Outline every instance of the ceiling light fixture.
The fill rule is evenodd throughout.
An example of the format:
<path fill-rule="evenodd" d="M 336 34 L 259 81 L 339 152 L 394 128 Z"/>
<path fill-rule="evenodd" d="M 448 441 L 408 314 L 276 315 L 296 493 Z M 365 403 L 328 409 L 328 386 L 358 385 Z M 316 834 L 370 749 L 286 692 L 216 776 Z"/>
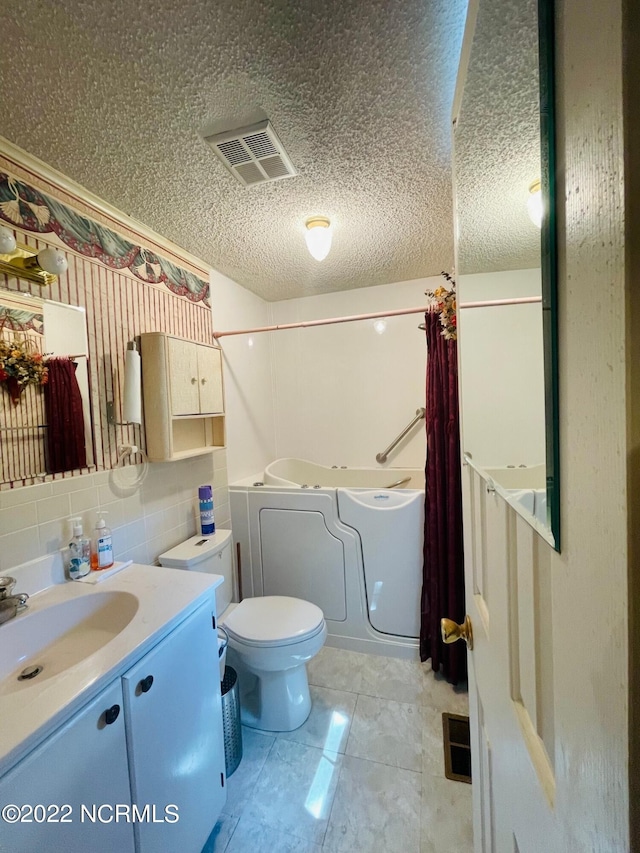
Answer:
<path fill-rule="evenodd" d="M 529 195 L 527 201 L 527 212 L 532 222 L 539 228 L 541 228 L 543 217 L 543 201 L 541 189 L 541 183 L 540 179 L 536 179 L 529 187 Z"/>
<path fill-rule="evenodd" d="M 21 244 L 17 244 L 12 232 L 6 228 L 0 225 L 0 271 L 9 275 L 34 282 L 42 286 L 46 286 L 52 284 L 56 277 L 66 272 L 68 264 L 64 254 L 60 249 L 49 247 L 37 252 L 31 247 Z"/>
<path fill-rule="evenodd" d="M 321 216 L 313 216 L 306 220 L 305 225 L 307 230 L 305 232 L 305 238 L 308 250 L 315 260 L 320 261 L 324 260 L 327 256 L 331 248 L 332 238 L 332 230 L 330 221 L 327 217 Z"/>

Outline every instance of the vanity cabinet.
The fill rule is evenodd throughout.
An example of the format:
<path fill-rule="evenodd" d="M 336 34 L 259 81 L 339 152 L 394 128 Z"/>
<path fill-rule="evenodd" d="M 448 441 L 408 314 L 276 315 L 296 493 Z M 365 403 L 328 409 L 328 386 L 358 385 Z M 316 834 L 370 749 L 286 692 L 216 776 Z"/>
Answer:
<path fill-rule="evenodd" d="M 221 349 L 157 332 L 141 334 L 141 350 L 145 424 L 148 456 L 153 461 L 177 459 L 197 455 L 225 445 L 224 408 Z"/>
<path fill-rule="evenodd" d="M 103 691 L 9 772 L 0 779 L 0 807 L 13 804 L 21 809 L 24 822 L 10 823 L 0 820 L 0 850 L 15 853 L 32 853 L 39 850 L 63 850 L 67 853 L 114 853 L 135 853 L 133 824 L 113 820 L 113 805 L 130 803 L 130 791 L 122 685 L 119 678 Z M 97 818 L 95 823 L 82 812 L 83 805 L 92 816 L 94 807 L 102 806 L 102 821 Z M 34 807 L 29 815 L 27 806 Z"/>
<path fill-rule="evenodd" d="M 71 822 L 39 822 L 41 811 L 34 811 L 31 822 L 11 824 L 0 820 L 0 852 L 31 853 L 37 850 L 63 850 L 67 853 L 139 853 L 200 853 L 226 800 L 224 748 L 217 653 L 217 633 L 212 626 L 211 605 L 199 607 L 159 643 L 0 779 L 0 804 L 59 806 L 58 821 L 67 813 Z M 120 819 L 115 820 L 117 804 L 121 806 Z M 131 810 L 134 803 L 141 818 Z"/>

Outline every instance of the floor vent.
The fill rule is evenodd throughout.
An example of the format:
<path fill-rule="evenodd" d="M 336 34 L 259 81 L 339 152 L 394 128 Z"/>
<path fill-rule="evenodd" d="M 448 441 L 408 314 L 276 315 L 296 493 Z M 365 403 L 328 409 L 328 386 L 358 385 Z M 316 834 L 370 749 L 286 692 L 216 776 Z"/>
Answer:
<path fill-rule="evenodd" d="M 451 780 L 472 783 L 470 741 L 469 717 L 448 713 L 442 713 L 445 768 L 445 777 Z"/>
<path fill-rule="evenodd" d="M 227 168 L 243 186 L 251 186 L 295 176 L 297 173 L 275 131 L 269 120 L 253 125 L 205 137 L 205 141 L 210 145 Z"/>

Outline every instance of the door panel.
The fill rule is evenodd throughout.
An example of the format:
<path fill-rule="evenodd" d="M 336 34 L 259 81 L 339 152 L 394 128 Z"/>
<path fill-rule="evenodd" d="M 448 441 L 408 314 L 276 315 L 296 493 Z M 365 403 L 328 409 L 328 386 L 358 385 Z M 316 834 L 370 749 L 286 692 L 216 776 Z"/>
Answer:
<path fill-rule="evenodd" d="M 199 405 L 201 413 L 220 413 L 224 412 L 222 381 L 221 354 L 220 349 L 204 346 L 196 346 L 199 384 Z"/>
<path fill-rule="evenodd" d="M 171 398 L 171 410 L 173 415 L 181 415 L 196 414 L 200 412 L 199 403 L 197 345 L 191 342 L 173 338 L 168 338 L 168 350 Z"/>
<path fill-rule="evenodd" d="M 541 734 L 553 732 L 553 699 L 552 666 L 549 661 L 549 603 L 548 561 L 536 543 L 536 534 L 499 495 L 494 492 L 470 465 L 463 466 L 463 509 L 465 521 L 465 569 L 468 587 L 467 606 L 474 628 L 474 649 L 469 655 L 469 681 L 472 718 L 476 715 L 476 723 L 472 728 L 472 759 L 479 772 L 474 774 L 474 833 L 476 853 L 513 849 L 514 831 L 519 839 L 546 837 L 547 850 L 556 850 L 556 827 L 553 817 L 555 786 L 554 769 Z M 474 578 L 484 575 L 483 590 L 491 589 L 491 602 L 477 590 Z M 477 568 L 478 554 L 483 565 L 481 574 Z M 528 828 L 518 830 L 524 819 Z"/>
<path fill-rule="evenodd" d="M 337 489 L 340 520 L 358 531 L 362 545 L 369 622 L 374 629 L 391 635 L 418 638 L 420 630 L 420 590 L 422 578 L 424 514 L 424 493 L 415 491 L 357 491 Z"/>
<path fill-rule="evenodd" d="M 344 621 L 347 615 L 346 608 L 345 564 L 344 544 L 327 529 L 323 512 L 315 511 L 264 508 L 260 512 L 260 538 L 262 557 L 263 590 L 265 595 L 288 595 L 310 601 L 322 609 L 326 620 Z"/>

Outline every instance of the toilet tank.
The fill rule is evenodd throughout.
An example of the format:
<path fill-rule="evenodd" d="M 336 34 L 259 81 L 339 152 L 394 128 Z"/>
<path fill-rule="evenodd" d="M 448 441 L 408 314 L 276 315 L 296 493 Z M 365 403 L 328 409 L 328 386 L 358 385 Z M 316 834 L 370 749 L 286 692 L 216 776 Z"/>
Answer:
<path fill-rule="evenodd" d="M 159 561 L 162 566 L 206 573 L 222 575 L 225 582 L 216 590 L 216 615 L 220 616 L 232 600 L 233 594 L 233 579 L 232 546 L 231 530 L 217 528 L 215 535 L 207 536 L 196 535 L 185 541 L 159 556 Z"/>

